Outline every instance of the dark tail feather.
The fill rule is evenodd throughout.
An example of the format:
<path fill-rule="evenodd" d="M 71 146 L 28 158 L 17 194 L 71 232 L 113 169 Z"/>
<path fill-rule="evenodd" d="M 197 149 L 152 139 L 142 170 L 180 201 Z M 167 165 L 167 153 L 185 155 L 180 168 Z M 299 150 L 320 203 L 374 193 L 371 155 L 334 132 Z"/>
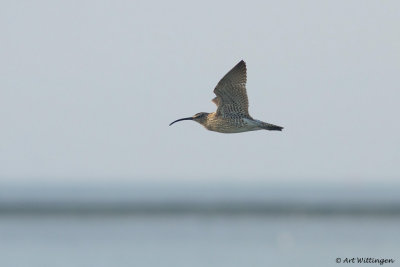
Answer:
<path fill-rule="evenodd" d="M 267 123 L 264 123 L 264 122 L 259 126 L 263 129 L 269 130 L 272 131 L 282 131 L 283 127 Z"/>

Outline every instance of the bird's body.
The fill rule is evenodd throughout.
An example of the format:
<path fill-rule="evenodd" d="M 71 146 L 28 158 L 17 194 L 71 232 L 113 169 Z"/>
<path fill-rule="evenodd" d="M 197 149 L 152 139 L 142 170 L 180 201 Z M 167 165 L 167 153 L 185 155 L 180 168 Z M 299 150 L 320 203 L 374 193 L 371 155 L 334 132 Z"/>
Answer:
<path fill-rule="evenodd" d="M 207 119 L 202 124 L 205 128 L 211 131 L 214 131 L 222 133 L 238 133 L 242 132 L 259 130 L 264 129 L 268 129 L 265 127 L 270 127 L 275 126 L 252 118 L 249 116 L 225 117 L 219 116 L 214 112 L 207 115 Z M 278 126 L 274 127 L 282 128 Z"/>
<path fill-rule="evenodd" d="M 246 91 L 246 83 L 247 79 L 245 62 L 242 60 L 230 71 L 222 78 L 214 90 L 216 97 L 212 100 L 217 106 L 216 112 L 210 113 L 201 112 L 191 117 L 180 119 L 173 122 L 170 125 L 176 122 L 184 120 L 193 120 L 201 124 L 208 130 L 223 133 L 236 133 L 259 130 L 276 130 L 281 131 L 283 127 L 278 126 L 253 119 L 248 112 L 248 99 Z"/>

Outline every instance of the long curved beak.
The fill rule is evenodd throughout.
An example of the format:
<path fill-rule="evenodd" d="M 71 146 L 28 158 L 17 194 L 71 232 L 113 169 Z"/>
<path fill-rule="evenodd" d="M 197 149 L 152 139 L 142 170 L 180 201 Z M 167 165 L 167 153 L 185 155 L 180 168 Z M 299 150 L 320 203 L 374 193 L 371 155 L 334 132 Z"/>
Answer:
<path fill-rule="evenodd" d="M 193 118 L 192 117 L 189 117 L 185 118 L 179 119 L 175 121 L 174 121 L 168 125 L 170 126 L 175 123 L 180 121 L 187 120 L 193 120 Z"/>

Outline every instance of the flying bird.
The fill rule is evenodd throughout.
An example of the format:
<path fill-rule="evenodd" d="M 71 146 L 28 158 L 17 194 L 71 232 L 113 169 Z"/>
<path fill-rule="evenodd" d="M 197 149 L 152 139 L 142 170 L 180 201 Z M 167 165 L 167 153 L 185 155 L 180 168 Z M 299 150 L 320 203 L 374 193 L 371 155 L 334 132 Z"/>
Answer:
<path fill-rule="evenodd" d="M 246 83 L 247 79 L 246 68 L 246 64 L 242 59 L 238 64 L 231 69 L 218 83 L 214 90 L 216 97 L 212 100 L 217 106 L 216 112 L 209 113 L 203 112 L 198 113 L 191 117 L 179 119 L 171 123 L 170 126 L 177 122 L 185 120 L 193 120 L 199 123 L 209 130 L 224 133 L 237 133 L 251 131 L 262 130 L 281 131 L 283 127 L 261 121 L 254 119 L 249 115 L 248 108 L 248 99 L 246 91 Z"/>

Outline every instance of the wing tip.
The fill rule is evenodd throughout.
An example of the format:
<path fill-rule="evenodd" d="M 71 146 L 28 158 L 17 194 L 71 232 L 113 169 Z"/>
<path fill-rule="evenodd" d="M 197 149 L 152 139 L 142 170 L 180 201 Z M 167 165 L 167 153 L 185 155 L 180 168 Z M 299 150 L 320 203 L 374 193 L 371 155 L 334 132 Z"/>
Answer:
<path fill-rule="evenodd" d="M 244 76 L 244 83 L 248 82 L 247 81 L 247 68 L 246 63 L 243 59 L 239 61 L 239 62 L 232 70 L 236 69 L 236 71 L 242 72 Z"/>

